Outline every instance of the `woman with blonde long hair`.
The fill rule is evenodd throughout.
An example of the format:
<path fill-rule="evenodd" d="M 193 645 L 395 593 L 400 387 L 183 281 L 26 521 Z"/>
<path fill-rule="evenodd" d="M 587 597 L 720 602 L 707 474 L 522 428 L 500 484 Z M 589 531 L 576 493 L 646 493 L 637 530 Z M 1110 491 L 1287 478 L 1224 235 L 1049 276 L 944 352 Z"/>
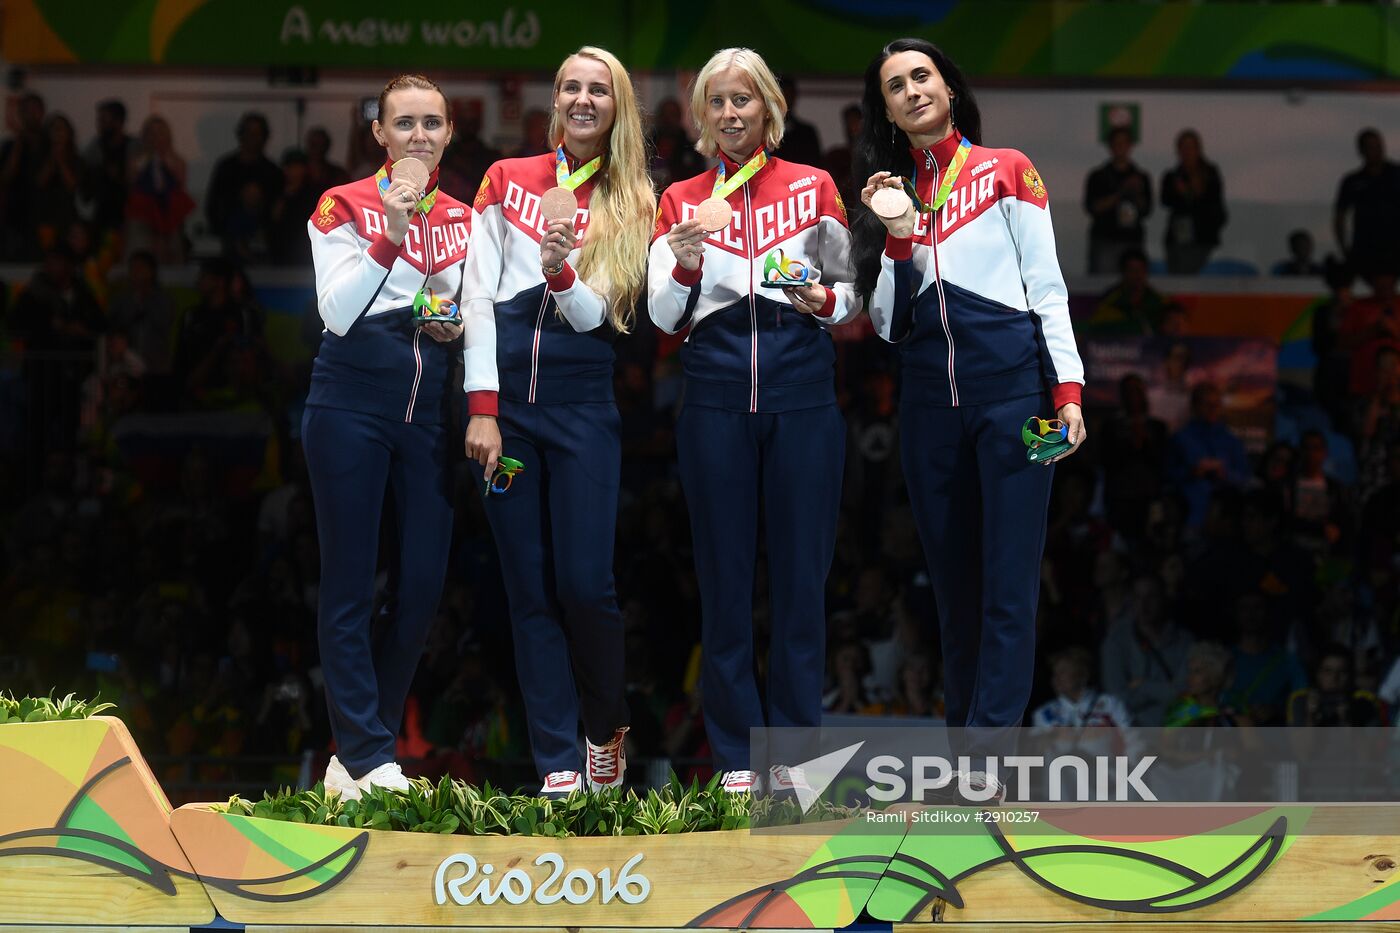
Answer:
<path fill-rule="evenodd" d="M 486 173 L 474 201 L 472 245 L 464 278 L 465 384 L 468 401 L 467 455 L 485 467 L 487 513 L 498 546 L 511 613 L 518 676 L 525 701 L 533 755 L 548 797 L 588 788 L 619 787 L 625 767 L 623 743 L 628 724 L 623 677 L 623 628 L 613 582 L 613 546 L 621 463 L 620 419 L 613 397 L 613 340 L 629 330 L 644 281 L 655 199 L 646 170 L 641 119 L 630 77 L 615 55 L 586 46 L 565 60 L 555 75 L 548 154 L 498 161 Z M 580 774 L 577 735 L 581 715 L 586 741 L 586 771 Z"/>

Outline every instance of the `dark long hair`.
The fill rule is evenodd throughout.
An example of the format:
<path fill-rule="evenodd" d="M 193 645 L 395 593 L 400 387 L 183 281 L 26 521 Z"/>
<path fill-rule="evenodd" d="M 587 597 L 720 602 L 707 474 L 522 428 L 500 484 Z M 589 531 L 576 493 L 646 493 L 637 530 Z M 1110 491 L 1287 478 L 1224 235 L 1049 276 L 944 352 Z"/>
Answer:
<path fill-rule="evenodd" d="M 862 130 L 856 141 L 853 163 L 853 187 L 858 190 L 864 187 L 870 175 L 882 170 L 906 177 L 912 176 L 914 165 L 908 151 L 911 145 L 908 135 L 889 120 L 880 80 L 881 66 L 893 55 L 907 51 L 922 52 L 932 60 L 952 94 L 950 109 L 955 127 L 974 144 L 981 145 L 981 115 L 975 96 L 961 70 L 941 49 L 926 40 L 915 38 L 901 38 L 886 44 L 865 70 L 862 103 Z M 877 217 L 862 205 L 855 205 L 852 227 L 857 290 L 868 296 L 875 286 L 886 236 L 885 227 Z"/>

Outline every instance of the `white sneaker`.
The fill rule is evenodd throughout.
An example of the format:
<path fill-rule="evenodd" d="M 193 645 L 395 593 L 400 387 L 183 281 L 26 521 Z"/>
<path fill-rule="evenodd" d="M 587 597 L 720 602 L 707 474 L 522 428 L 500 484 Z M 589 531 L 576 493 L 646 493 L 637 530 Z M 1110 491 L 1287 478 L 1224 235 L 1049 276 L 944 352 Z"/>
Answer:
<path fill-rule="evenodd" d="M 770 768 L 769 785 L 769 792 L 776 794 L 798 794 L 803 793 L 810 794 L 812 789 L 805 775 L 805 771 L 801 767 L 776 765 Z"/>
<path fill-rule="evenodd" d="M 345 800 L 361 800 L 361 793 L 354 780 L 334 754 L 330 759 L 323 781 L 327 794 L 337 794 Z"/>
<path fill-rule="evenodd" d="M 960 782 L 960 788 L 964 783 L 967 789 L 960 794 L 968 805 L 977 806 L 999 806 L 1004 803 L 1007 793 L 1007 786 L 997 778 L 983 771 L 975 771 L 963 774 L 963 782 Z"/>
<path fill-rule="evenodd" d="M 411 784 L 404 774 L 399 764 L 395 762 L 388 762 L 377 767 L 364 776 L 354 781 L 361 792 L 368 792 L 375 786 L 399 792 L 405 792 L 409 790 Z"/>
<path fill-rule="evenodd" d="M 590 790 L 601 790 L 607 788 L 618 788 L 622 787 L 626 765 L 624 739 L 629 727 L 624 726 L 616 730 L 611 740 L 602 746 L 595 745 L 586 739 L 587 758 L 586 763 L 588 786 Z"/>
<path fill-rule="evenodd" d="M 750 770 L 733 770 L 722 773 L 721 788 L 725 793 L 740 794 L 753 794 L 757 780 L 757 773 Z"/>
<path fill-rule="evenodd" d="M 584 787 L 583 777 L 578 771 L 567 770 L 563 771 L 550 772 L 546 777 L 540 792 L 540 796 L 552 799 L 560 799 L 575 791 L 582 791 Z"/>

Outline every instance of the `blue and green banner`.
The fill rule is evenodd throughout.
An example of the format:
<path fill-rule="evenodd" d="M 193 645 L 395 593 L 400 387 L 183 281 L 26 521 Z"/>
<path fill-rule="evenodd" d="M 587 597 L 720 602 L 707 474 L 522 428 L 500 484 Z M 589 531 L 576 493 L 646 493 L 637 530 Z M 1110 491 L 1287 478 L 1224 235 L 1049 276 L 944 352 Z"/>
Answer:
<path fill-rule="evenodd" d="M 584 43 L 611 48 L 634 70 L 696 69 L 717 47 L 755 46 L 780 70 L 804 74 L 858 75 L 883 42 L 904 35 L 923 36 L 943 46 L 971 75 L 1008 78 L 1199 79 L 1322 81 L 1364 81 L 1400 78 L 1400 6 L 1295 2 L 1120 3 L 1103 0 L 771 0 L 747 6 L 743 17 L 710 16 L 703 5 L 677 0 L 594 0 L 584 12 L 539 0 L 428 0 L 410 5 L 383 4 L 380 0 L 279 0 L 251 4 L 237 0 L 106 0 L 100 16 L 74 0 L 5 0 L 2 56 L 13 64 L 55 64 L 211 66 L 417 67 L 469 71 L 553 71 L 561 57 Z"/>

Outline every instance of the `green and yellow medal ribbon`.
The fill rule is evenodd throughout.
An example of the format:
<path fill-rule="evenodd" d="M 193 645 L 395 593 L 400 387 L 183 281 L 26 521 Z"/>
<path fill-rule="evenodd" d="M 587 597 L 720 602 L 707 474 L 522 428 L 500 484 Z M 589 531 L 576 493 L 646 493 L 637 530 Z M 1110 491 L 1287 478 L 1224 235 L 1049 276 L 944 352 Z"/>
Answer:
<path fill-rule="evenodd" d="M 570 191 L 574 191 L 597 172 L 601 165 L 603 156 L 599 155 L 572 173 L 568 172 L 568 160 L 564 147 L 561 143 L 556 150 L 556 178 L 558 186 Z"/>
<path fill-rule="evenodd" d="M 931 204 L 926 204 L 918 197 L 916 185 L 906 180 L 904 187 L 914 204 L 916 211 L 923 213 L 933 213 L 940 209 L 947 200 L 956 181 L 970 153 L 971 141 L 964 137 L 947 167 L 934 200 Z"/>
<path fill-rule="evenodd" d="M 440 189 L 435 187 L 416 204 L 416 210 L 426 215 L 434 205 Z M 375 176 L 377 187 L 381 194 L 389 189 L 390 182 L 388 167 L 384 166 L 379 169 Z"/>
<path fill-rule="evenodd" d="M 730 194 L 741 186 L 750 178 L 766 165 L 768 158 L 766 151 L 761 148 L 752 158 L 730 178 L 726 181 L 726 169 L 722 160 L 719 165 L 713 189 L 712 196 L 719 199 L 726 199 Z"/>

